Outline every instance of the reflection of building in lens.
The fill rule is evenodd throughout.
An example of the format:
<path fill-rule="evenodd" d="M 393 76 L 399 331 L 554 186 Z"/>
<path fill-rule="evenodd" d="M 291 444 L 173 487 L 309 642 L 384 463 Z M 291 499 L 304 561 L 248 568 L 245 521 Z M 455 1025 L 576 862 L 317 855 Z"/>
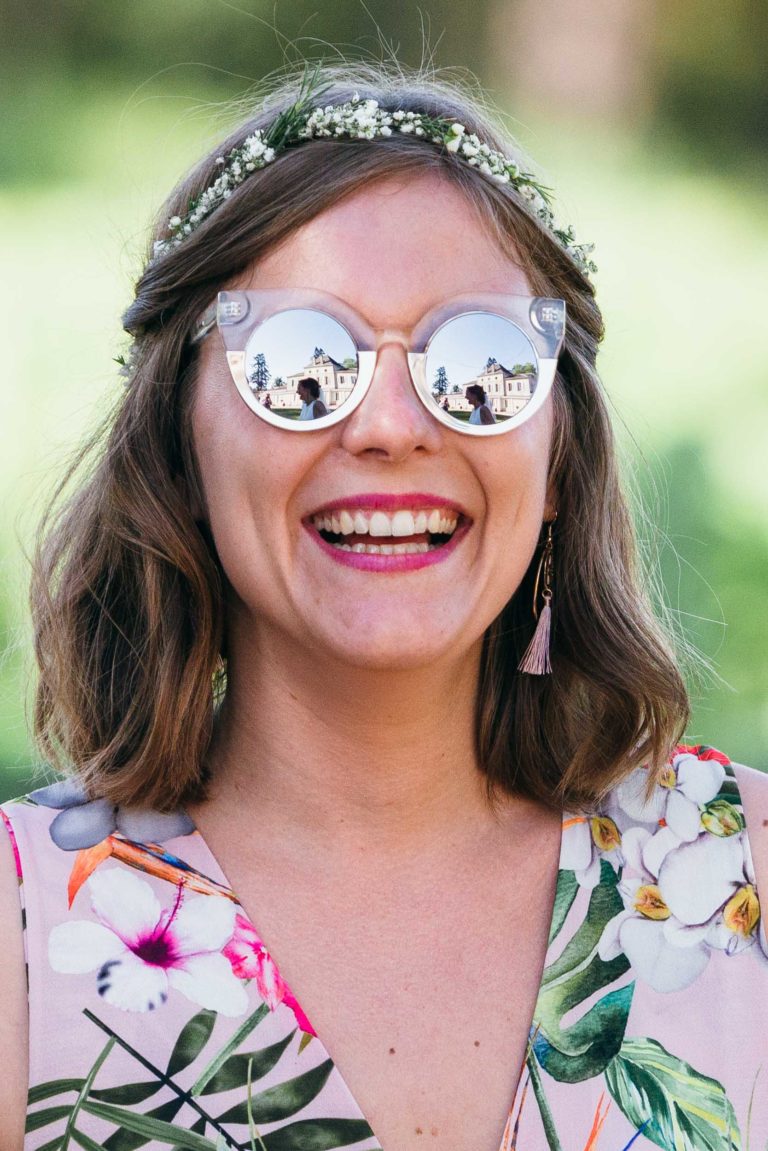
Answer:
<path fill-rule="evenodd" d="M 356 364 L 350 360 L 340 363 L 318 346 L 300 370 L 286 374 L 284 381 L 280 386 L 269 388 L 272 409 L 299 409 L 302 404 L 298 389 L 299 381 L 310 376 L 318 382 L 328 409 L 334 409 L 347 400 L 357 379 Z"/>
<path fill-rule="evenodd" d="M 532 363 L 514 364 L 511 369 L 504 366 L 494 357 L 489 357 L 484 367 L 476 377 L 466 380 L 459 391 L 458 385 L 454 385 L 447 395 L 451 411 L 468 412 L 472 410 L 469 402 L 465 397 L 466 388 L 476 386 L 486 393 L 490 405 L 494 413 L 502 418 L 508 418 L 526 406 L 535 391 L 536 381 L 536 369 Z M 436 396 L 439 402 L 442 397 Z"/>

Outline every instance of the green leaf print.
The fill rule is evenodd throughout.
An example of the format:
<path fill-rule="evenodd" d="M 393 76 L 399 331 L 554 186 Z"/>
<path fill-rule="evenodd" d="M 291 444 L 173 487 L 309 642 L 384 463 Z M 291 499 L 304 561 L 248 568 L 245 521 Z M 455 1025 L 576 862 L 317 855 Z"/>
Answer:
<path fill-rule="evenodd" d="M 78 1130 L 73 1130 L 73 1140 L 85 1151 L 106 1151 L 105 1146 L 91 1138 L 91 1137 Z M 45 1151 L 45 1148 L 41 1148 L 40 1151 Z"/>
<path fill-rule="evenodd" d="M 290 1125 L 261 1137 L 267 1151 L 328 1151 L 347 1146 L 371 1137 L 373 1133 L 365 1120 L 345 1119 L 334 1120 L 305 1120 Z"/>
<path fill-rule="evenodd" d="M 268 1073 L 277 1063 L 296 1033 L 295 1029 L 283 1039 L 274 1044 L 257 1051 L 232 1055 L 227 1058 L 218 1071 L 208 1081 L 200 1093 L 202 1095 L 225 1091 L 245 1086 L 249 1079 L 249 1067 L 250 1069 L 250 1079 L 253 1083 Z"/>
<path fill-rule="evenodd" d="M 738 1151 L 742 1144 L 734 1110 L 721 1083 L 698 1072 L 686 1062 L 668 1052 L 657 1042 L 649 1038 L 625 1040 L 617 1055 L 606 1070 L 605 1077 L 609 1091 L 626 1117 L 635 1128 L 643 1127 L 643 1135 L 666 1151 Z"/>
<path fill-rule="evenodd" d="M 104 1089 L 95 1089 L 90 1092 L 91 1097 L 99 1101 L 127 1105 L 133 1105 L 143 1102 L 159 1091 L 163 1085 L 161 1081 L 149 1081 L 140 1083 L 126 1084 Z"/>
<path fill-rule="evenodd" d="M 256 1028 L 269 1013 L 269 1006 L 263 1002 L 237 1029 L 226 1044 L 206 1067 L 191 1088 L 191 1094 L 195 1096 L 201 1094 L 209 1082 L 221 1069 L 230 1056 L 234 1053 L 247 1036 Z"/>
<path fill-rule="evenodd" d="M 28 1113 L 26 1121 L 25 1132 L 29 1133 L 39 1129 L 53 1122 L 69 1116 L 72 1107 L 68 1105 L 61 1105 L 44 1109 L 35 1113 Z"/>
<path fill-rule="evenodd" d="M 216 1012 L 209 1010 L 202 1010 L 190 1019 L 179 1035 L 170 1057 L 167 1072 L 168 1076 L 173 1076 L 191 1064 L 198 1057 L 211 1035 L 216 1019 Z"/>
<path fill-rule="evenodd" d="M 629 970 L 630 964 L 623 954 L 606 963 L 597 955 L 597 945 L 606 923 L 623 909 L 623 902 L 618 892 L 616 873 L 606 861 L 602 861 L 600 882 L 592 891 L 586 915 L 557 960 L 545 969 L 535 1011 L 533 1048 L 540 1065 L 555 1079 L 572 1084 L 599 1075 L 619 1050 L 625 1031 L 634 988 L 633 983 L 609 991 L 573 1024 L 564 1028 L 561 1023 L 564 1016 L 603 989 L 608 988 Z M 561 929 L 565 919 L 561 907 L 558 917 Z M 570 894 L 569 886 L 563 900 L 564 904 Z"/>
<path fill-rule="evenodd" d="M 328 1059 L 310 1071 L 260 1092 L 252 1095 L 250 1107 L 253 1120 L 257 1125 L 272 1123 L 291 1117 L 308 1105 L 321 1091 L 334 1067 L 332 1060 Z M 245 1101 L 236 1105 L 217 1118 L 219 1123 L 234 1123 L 247 1124 L 249 1120 L 249 1103 Z"/>
<path fill-rule="evenodd" d="M 533 1051 L 540 1065 L 555 1079 L 561 1082 L 574 1083 L 597 1076 L 605 1069 L 620 1048 L 631 1004 L 634 986 L 631 984 L 609 993 L 598 1001 L 586 1014 L 569 1028 L 563 1030 L 551 1022 L 548 1035 L 542 1026 L 532 1041 Z"/>
<path fill-rule="evenodd" d="M 85 1081 L 83 1077 L 78 1079 L 64 1079 L 52 1080 L 31 1088 L 28 1093 L 28 1107 L 53 1096 L 71 1091 L 79 1093 Z"/>
<path fill-rule="evenodd" d="M 556 892 L 549 937 L 550 945 L 560 932 L 567 916 L 578 892 L 579 887 L 575 872 L 568 870 L 559 870 L 557 879 Z"/>
<path fill-rule="evenodd" d="M 105 1140 L 105 1151 L 136 1151 L 140 1148 L 144 1147 L 149 1140 L 149 1136 L 122 1128 L 116 1131 Z M 183 1103 L 183 1099 L 176 1098 L 167 1101 L 146 1113 L 147 1117 L 169 1122 L 174 1120 Z"/>
<path fill-rule="evenodd" d="M 94 1101 L 87 1101 L 82 1108 L 97 1117 L 121 1126 L 125 1130 L 145 1137 L 144 1142 L 154 1139 L 162 1144 L 177 1145 L 185 1151 L 216 1151 L 216 1144 L 209 1139 L 162 1120 L 112 1105 L 98 1103 Z"/>

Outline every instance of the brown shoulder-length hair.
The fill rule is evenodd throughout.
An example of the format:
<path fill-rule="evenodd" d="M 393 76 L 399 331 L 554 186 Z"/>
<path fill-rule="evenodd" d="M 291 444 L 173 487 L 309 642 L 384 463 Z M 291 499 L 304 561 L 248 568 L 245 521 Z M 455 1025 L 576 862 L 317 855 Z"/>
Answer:
<path fill-rule="evenodd" d="M 533 632 L 532 597 L 538 551 L 524 580 L 484 638 L 476 711 L 476 752 L 490 787 L 535 797 L 544 803 L 587 808 L 634 766 L 663 764 L 689 715 L 686 692 L 667 638 L 656 621 L 638 576 L 633 530 L 618 475 L 613 436 L 595 366 L 603 323 L 589 282 L 515 191 L 483 176 L 447 151 L 410 134 L 366 141 L 312 140 L 290 148 L 264 169 L 252 175 L 177 248 L 146 265 L 123 321 L 134 341 L 126 387 L 104 429 L 82 451 L 46 512 L 34 560 L 32 599 L 38 676 L 34 731 L 44 756 L 78 774 L 90 793 L 124 805 L 146 804 L 166 809 L 204 794 L 206 757 L 225 665 L 223 576 L 210 539 L 189 511 L 200 490 L 191 444 L 190 413 L 197 360 L 189 333 L 217 290 L 322 211 L 380 178 L 434 171 L 458 187 L 500 247 L 522 265 L 534 293 L 566 300 L 567 328 L 554 392 L 555 428 L 550 472 L 559 498 L 555 535 L 551 676 L 523 675 L 516 668 Z M 475 96 L 431 76 L 371 65 L 336 65 L 321 72 L 331 86 L 321 99 L 336 105 L 356 92 L 383 105 L 456 120 L 524 165 L 528 162 Z M 218 175 L 217 159 L 297 99 L 298 75 L 278 83 L 248 118 L 177 186 L 159 215 L 154 238 L 166 238 L 169 217 L 180 215 Z"/>

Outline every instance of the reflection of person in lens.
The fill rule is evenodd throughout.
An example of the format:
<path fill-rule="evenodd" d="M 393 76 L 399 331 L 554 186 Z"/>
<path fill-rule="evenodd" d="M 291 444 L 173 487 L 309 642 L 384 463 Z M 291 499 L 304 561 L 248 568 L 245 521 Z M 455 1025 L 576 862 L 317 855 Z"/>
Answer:
<path fill-rule="evenodd" d="M 316 419 L 327 414 L 327 409 L 324 403 L 319 399 L 320 389 L 318 381 L 310 376 L 299 381 L 298 388 L 298 394 L 303 404 L 299 416 L 299 420 L 307 420 Z"/>
<path fill-rule="evenodd" d="M 490 407 L 487 403 L 487 398 L 484 389 L 478 385 L 469 385 L 465 391 L 465 396 L 473 408 L 468 421 L 471 424 L 492 424 L 496 422 L 495 417 Z"/>
<path fill-rule="evenodd" d="M 445 412 L 450 412 L 450 407 L 449 402 L 446 396 L 441 406 Z"/>
<path fill-rule="evenodd" d="M 268 409 L 272 409 L 272 404 L 271 397 L 267 394 L 264 398 L 262 402 L 264 407 Z"/>

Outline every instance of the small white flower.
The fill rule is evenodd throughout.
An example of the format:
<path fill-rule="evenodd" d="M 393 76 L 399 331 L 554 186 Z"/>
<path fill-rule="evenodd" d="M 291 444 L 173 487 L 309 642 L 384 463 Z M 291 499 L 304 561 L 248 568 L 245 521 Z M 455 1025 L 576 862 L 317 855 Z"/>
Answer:
<path fill-rule="evenodd" d="M 454 136 L 460 137 L 464 134 L 466 130 L 465 126 L 455 121 L 450 127 L 450 131 Z"/>
<path fill-rule="evenodd" d="M 475 156 L 479 153 L 477 147 L 468 141 L 462 142 L 458 140 L 456 141 L 457 147 L 461 144 L 461 151 L 464 156 L 469 157 Z"/>
<path fill-rule="evenodd" d="M 181 225 L 182 221 L 180 216 L 175 215 L 170 218 L 169 223 L 169 227 L 173 229 L 177 228 Z"/>

